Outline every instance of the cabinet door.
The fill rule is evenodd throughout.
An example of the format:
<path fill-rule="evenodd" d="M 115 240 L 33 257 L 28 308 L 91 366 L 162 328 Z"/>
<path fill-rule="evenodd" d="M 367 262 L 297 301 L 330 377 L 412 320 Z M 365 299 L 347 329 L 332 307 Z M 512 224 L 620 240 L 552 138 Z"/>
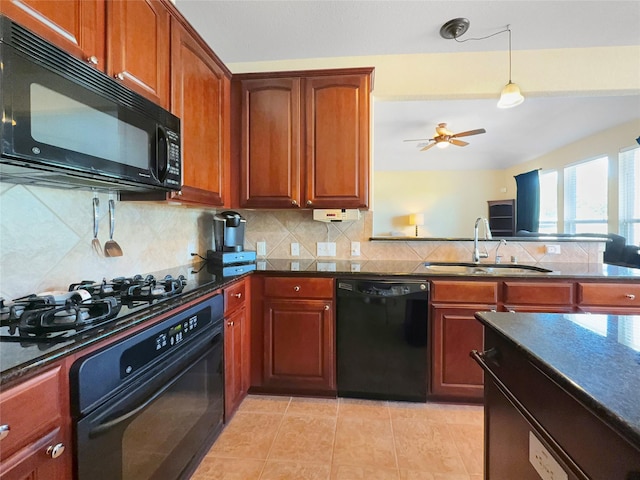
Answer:
<path fill-rule="evenodd" d="M 73 55 L 84 60 L 88 61 L 104 71 L 105 67 L 105 0 L 68 0 L 62 1 L 40 0 L 2 0 L 0 4 L 0 11 L 20 24 Z"/>
<path fill-rule="evenodd" d="M 225 204 L 225 195 L 230 195 L 230 150 L 230 81 L 216 61 L 175 19 L 172 25 L 172 47 L 171 52 L 172 92 L 171 111 L 181 119 L 182 140 L 183 184 L 181 192 L 170 194 L 174 198 L 178 198 L 182 201 L 212 206 L 221 206 Z"/>
<path fill-rule="evenodd" d="M 241 108 L 240 189 L 240 206 L 245 208 L 258 207 L 299 207 L 301 200 L 300 178 L 301 156 L 300 151 L 301 147 L 300 78 L 275 78 L 273 79 L 254 79 L 241 81 Z"/>
<path fill-rule="evenodd" d="M 107 73 L 122 81 L 125 85 L 165 108 L 169 107 L 169 69 L 170 15 L 160 0 L 107 1 L 107 52 L 108 64 Z"/>
<path fill-rule="evenodd" d="M 370 92 L 368 75 L 338 75 L 304 78 L 305 140 L 306 145 L 305 162 L 305 206 L 317 208 L 367 208 L 369 203 L 369 134 L 370 130 L 369 115 Z"/>
<path fill-rule="evenodd" d="M 495 305 L 469 305 L 452 307 L 446 306 L 434 305 L 432 319 L 432 363 L 431 388 L 433 396 L 463 400 L 481 399 L 483 395 L 483 371 L 469 356 L 472 349 L 483 350 L 484 330 L 482 325 L 474 316 L 475 312 L 495 309 Z"/>
<path fill-rule="evenodd" d="M 28 480 L 35 479 L 58 480 L 67 480 L 72 478 L 71 469 L 71 455 L 69 446 L 67 443 L 64 453 L 54 458 L 52 454 L 54 446 L 60 449 L 60 445 L 64 445 L 60 427 L 56 429 L 21 450 L 11 457 L 3 461 L 0 467 L 0 480 Z"/>
<path fill-rule="evenodd" d="M 243 307 L 225 319 L 225 337 L 224 341 L 225 355 L 225 422 L 231 418 L 246 393 L 248 381 L 245 374 L 247 368 L 246 363 L 246 356 L 248 348 L 246 341 L 245 329 L 246 325 L 246 309 Z"/>
<path fill-rule="evenodd" d="M 292 390 L 335 391 L 334 336 L 333 307 L 332 300 L 307 300 L 265 299 L 264 314 L 264 387 L 281 387 Z"/>

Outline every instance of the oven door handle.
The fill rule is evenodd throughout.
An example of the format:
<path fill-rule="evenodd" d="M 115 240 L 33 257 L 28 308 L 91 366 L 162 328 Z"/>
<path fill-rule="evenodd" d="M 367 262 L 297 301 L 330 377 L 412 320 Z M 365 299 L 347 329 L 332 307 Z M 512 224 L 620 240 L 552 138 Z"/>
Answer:
<path fill-rule="evenodd" d="M 165 392 L 167 389 L 171 387 L 174 382 L 165 385 L 159 389 L 141 404 L 124 414 L 101 424 L 92 429 L 89 433 L 89 438 L 95 438 L 103 434 L 141 412 L 146 408 Z"/>
<path fill-rule="evenodd" d="M 89 431 L 89 438 L 95 438 L 103 434 L 138 414 L 146 408 L 152 403 L 174 384 L 178 380 L 183 376 L 181 374 L 174 377 L 155 392 L 140 404 L 127 412 L 113 419 L 100 424 Z M 191 361 L 190 364 L 197 363 L 209 354 L 209 352 L 218 344 L 215 341 L 205 352 L 196 359 Z"/>

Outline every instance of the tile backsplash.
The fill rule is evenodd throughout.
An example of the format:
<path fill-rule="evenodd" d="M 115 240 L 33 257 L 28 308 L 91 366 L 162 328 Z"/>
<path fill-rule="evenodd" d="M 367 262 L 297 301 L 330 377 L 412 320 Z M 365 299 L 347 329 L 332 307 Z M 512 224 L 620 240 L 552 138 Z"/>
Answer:
<path fill-rule="evenodd" d="M 123 257 L 107 258 L 97 254 L 92 247 L 92 192 L 53 189 L 0 183 L 0 298 L 11 299 L 39 291 L 67 289 L 69 284 L 82 280 L 98 280 L 165 269 L 195 262 L 191 251 L 204 255 L 213 246 L 212 221 L 215 210 L 194 208 L 160 203 L 116 202 L 116 220 L 114 237 L 124 252 Z M 361 212 L 361 219 L 353 222 L 327 223 L 312 221 L 312 210 L 292 210 L 272 211 L 238 210 L 247 220 L 246 249 L 255 250 L 257 241 L 265 241 L 268 258 L 296 259 L 315 259 L 317 242 L 336 242 L 336 259 L 368 260 L 449 261 L 470 259 L 473 246 L 471 241 L 371 241 L 373 212 Z M 601 263 L 602 244 L 595 242 L 561 242 L 562 255 L 546 255 L 543 242 L 510 242 L 499 250 L 505 260 L 515 256 L 521 263 L 556 262 Z M 100 193 L 100 221 L 98 238 L 103 246 L 108 237 L 108 194 Z M 360 242 L 360 257 L 351 257 L 351 241 Z M 487 248 L 492 260 L 498 242 L 487 242 Z M 299 257 L 291 256 L 291 243 L 299 243 Z"/>

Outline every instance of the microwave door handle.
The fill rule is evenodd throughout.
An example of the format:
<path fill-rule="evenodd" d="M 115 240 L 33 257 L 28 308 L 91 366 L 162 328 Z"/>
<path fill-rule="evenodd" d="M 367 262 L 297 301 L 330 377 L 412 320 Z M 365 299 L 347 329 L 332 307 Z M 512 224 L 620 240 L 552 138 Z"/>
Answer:
<path fill-rule="evenodd" d="M 167 132 L 162 126 L 157 126 L 156 151 L 156 161 L 155 170 L 158 176 L 158 179 L 161 183 L 165 181 L 168 171 L 169 144 Z"/>

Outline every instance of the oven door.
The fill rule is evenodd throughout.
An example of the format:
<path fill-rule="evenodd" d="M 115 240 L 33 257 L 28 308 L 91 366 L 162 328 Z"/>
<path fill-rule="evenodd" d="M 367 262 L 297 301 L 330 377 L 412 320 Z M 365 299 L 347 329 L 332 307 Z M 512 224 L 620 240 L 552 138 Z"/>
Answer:
<path fill-rule="evenodd" d="M 194 468 L 194 462 L 212 442 L 222 427 L 223 409 L 223 348 L 222 333 L 218 332 L 207 340 L 198 342 L 187 351 L 169 358 L 131 386 L 77 422 L 76 427 L 76 454 L 77 479 L 82 480 L 165 480 L 183 478 Z"/>

